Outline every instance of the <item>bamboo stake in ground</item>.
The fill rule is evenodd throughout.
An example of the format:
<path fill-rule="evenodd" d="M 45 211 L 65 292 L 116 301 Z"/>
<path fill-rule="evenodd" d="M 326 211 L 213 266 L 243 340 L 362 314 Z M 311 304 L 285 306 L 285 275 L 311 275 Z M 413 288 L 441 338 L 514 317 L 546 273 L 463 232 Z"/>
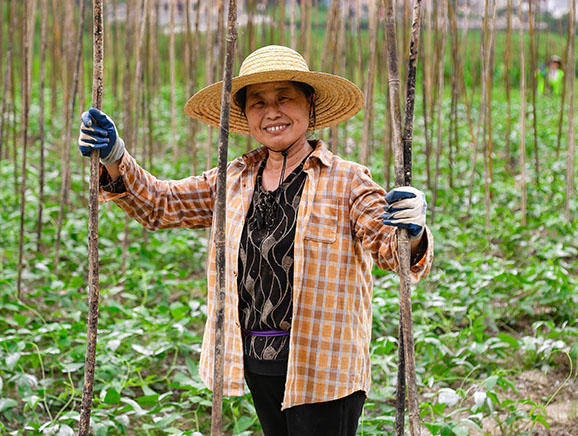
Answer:
<path fill-rule="evenodd" d="M 521 176 L 521 211 L 522 215 L 521 220 L 522 225 L 526 225 L 527 184 L 526 169 L 525 129 L 526 103 L 525 56 L 523 21 L 522 0 L 519 0 L 519 18 L 520 22 L 519 27 L 520 53 L 520 97 L 521 101 L 520 108 L 520 152 L 521 160 L 520 164 Z"/>
<path fill-rule="evenodd" d="M 290 3 L 290 47 L 295 50 L 297 49 L 296 28 L 297 1 L 298 0 L 291 0 Z"/>
<path fill-rule="evenodd" d="M 571 0 L 568 27 L 569 25 L 569 41 L 567 53 L 567 73 L 566 80 L 568 80 L 568 84 L 567 88 L 570 92 L 569 97 L 569 106 L 568 115 L 569 123 L 568 138 L 567 161 L 566 184 L 566 190 L 565 213 L 567 220 L 571 220 L 570 202 L 574 195 L 574 179 L 575 141 L 574 108 L 575 76 L 575 26 L 576 0 Z"/>
<path fill-rule="evenodd" d="M 511 150 L 511 117 L 512 113 L 511 108 L 511 82 L 510 75 L 511 55 L 512 43 L 511 39 L 512 29 L 512 0 L 508 0 L 507 7 L 507 20 L 506 41 L 506 45 L 504 59 L 504 70 L 505 88 L 507 104 L 507 119 L 505 145 L 505 154 L 506 168 L 511 171 L 513 168 L 513 162 Z"/>
<path fill-rule="evenodd" d="M 377 9 L 375 2 L 370 2 L 369 9 L 369 64 L 367 68 L 367 78 L 365 82 L 366 86 L 364 90 L 365 102 L 364 115 L 363 122 L 361 147 L 359 160 L 361 164 L 366 165 L 369 161 L 371 153 L 371 134 L 370 129 L 372 124 L 373 110 L 374 81 L 376 69 L 377 57 L 377 28 L 378 24 Z"/>
<path fill-rule="evenodd" d="M 67 106 L 65 111 L 66 115 L 64 126 L 64 146 L 62 150 L 62 175 L 60 197 L 60 203 L 55 247 L 54 264 L 54 270 L 57 274 L 59 266 L 59 259 L 63 223 L 67 212 L 68 201 L 70 186 L 70 145 L 72 141 L 72 120 L 74 116 L 75 110 L 76 95 L 78 91 L 78 86 L 80 70 L 80 64 L 82 61 L 82 44 L 78 44 L 75 59 L 72 78 L 72 89 L 67 101 L 66 99 Z M 81 2 L 80 7 L 80 15 L 76 40 L 81 42 L 83 33 L 84 20 L 85 2 Z"/>
<path fill-rule="evenodd" d="M 495 26 L 496 8 L 496 1 L 493 2 L 493 9 L 491 23 L 489 21 L 489 0 L 486 0 L 485 6 L 484 29 L 484 35 L 482 69 L 482 101 L 481 105 L 482 125 L 482 141 L 484 148 L 484 194 L 486 231 L 490 231 L 490 209 L 491 205 L 490 196 L 490 188 L 489 184 L 492 178 L 491 163 L 492 146 L 491 145 L 491 91 L 491 63 L 493 42 Z"/>
<path fill-rule="evenodd" d="M 29 0 L 27 0 L 26 5 L 27 14 L 24 26 L 23 68 L 22 101 L 21 117 L 22 133 L 22 164 L 20 200 L 20 223 L 17 286 L 18 298 L 22 299 L 23 246 L 24 238 L 24 226 L 26 206 L 26 189 L 28 128 L 30 104 L 30 88 L 32 69 L 32 54 L 35 17 L 35 9 L 36 3 Z"/>
<path fill-rule="evenodd" d="M 540 178 L 539 155 L 537 133 L 537 121 L 536 98 L 536 92 L 537 82 L 535 73 L 537 61 L 536 60 L 536 52 L 537 48 L 536 43 L 536 38 L 534 30 L 534 22 L 536 13 L 533 10 L 533 1 L 529 0 L 528 5 L 529 42 L 530 61 L 529 66 L 530 73 L 529 77 L 530 81 L 532 105 L 532 120 L 533 142 L 535 169 L 535 181 L 536 187 L 540 188 Z"/>
<path fill-rule="evenodd" d="M 13 48 L 13 33 L 9 31 L 7 34 L 7 46 L 5 55 L 6 59 L 6 66 L 3 75 L 2 100 L 0 106 L 0 160 L 3 159 L 4 154 L 8 157 L 8 147 L 5 147 L 5 153 L 3 153 L 3 145 L 9 134 L 4 135 L 6 116 L 9 98 L 11 94 L 10 88 L 12 88 L 13 84 L 11 80 L 12 76 L 12 68 L 13 62 L 12 58 Z M 7 13 L 10 24 L 14 21 L 12 17 L 14 14 L 12 2 L 8 2 Z"/>
<path fill-rule="evenodd" d="M 39 189 L 38 210 L 37 221 L 37 251 L 40 252 L 41 247 L 42 225 L 43 212 L 44 194 L 45 170 L 45 132 L 44 128 L 45 112 L 45 98 L 44 94 L 45 82 L 47 39 L 46 39 L 48 15 L 47 0 L 42 0 L 41 9 L 41 32 L 40 36 L 41 44 L 40 51 L 41 49 L 39 89 L 40 90 L 39 111 L 40 160 Z M 1 160 L 1 152 L 0 157 Z"/>
<path fill-rule="evenodd" d="M 88 222 L 88 287 L 89 291 L 88 300 L 87 345 L 84 372 L 84 383 L 79 426 L 79 436 L 89 436 L 90 416 L 92 404 L 95 364 L 98 320 L 99 280 L 98 241 L 98 216 L 99 162 L 100 151 L 96 149 L 91 152 L 90 161 L 89 213 Z M 103 89 L 104 57 L 103 48 L 103 7 L 102 0 L 93 0 L 93 73 L 92 96 L 92 106 L 98 109 L 102 109 Z"/>
<path fill-rule="evenodd" d="M 408 391 L 408 406 L 411 435 L 419 435 L 420 431 L 415 370 L 415 363 L 412 322 L 411 301 L 411 292 L 409 283 L 410 259 L 410 249 L 407 229 L 400 229 L 398 235 L 399 268 L 400 284 L 400 320 L 404 350 L 404 363 L 406 375 L 405 379 Z M 392 132 L 394 155 L 394 165 L 396 186 L 402 186 L 406 184 L 406 180 L 411 181 L 411 157 L 408 158 L 408 168 L 404 164 L 404 148 L 402 144 L 401 123 L 401 117 L 399 101 L 399 78 L 396 37 L 395 18 L 392 0 L 385 0 L 385 37 L 388 50 L 388 81 L 390 97 L 390 109 L 392 121 Z M 415 70 L 417 59 L 417 48 L 419 33 L 420 1 L 416 1 L 414 8 L 414 22 L 412 26 L 412 37 L 410 61 L 410 75 L 408 75 L 408 97 L 405 126 L 403 139 L 411 144 L 413 110 L 414 105 L 413 101 L 415 90 Z M 411 145 L 410 145 L 407 152 L 411 154 Z"/>
<path fill-rule="evenodd" d="M 411 312 L 411 296 L 408 282 L 406 282 L 401 294 L 400 305 L 400 322 L 398 332 L 399 337 L 398 354 L 398 368 L 396 402 L 396 435 L 403 436 L 404 430 L 405 388 L 409 388 L 410 430 L 413 435 L 416 430 L 419 435 L 419 414 L 415 417 L 418 408 L 417 399 L 417 390 L 415 376 L 415 364 Z M 412 149 L 416 78 L 421 24 L 421 0 L 416 0 L 413 8 L 411 34 L 409 49 L 409 54 L 404 125 L 402 137 L 403 149 L 403 168 L 399 169 L 399 161 L 396 160 L 395 171 L 396 186 L 405 185 L 411 185 L 412 179 Z M 409 274 L 409 257 L 407 261 L 406 280 Z M 409 368 L 406 372 L 406 358 L 409 363 Z"/>
<path fill-rule="evenodd" d="M 430 223 L 433 223 L 435 218 L 435 209 L 437 197 L 438 186 L 440 167 L 440 158 L 442 151 L 442 105 L 444 81 L 444 65 L 446 38 L 446 23 L 444 15 L 446 10 L 445 5 L 445 0 L 441 0 L 441 5 L 438 14 L 441 14 L 439 34 L 439 54 L 437 57 L 437 64 L 438 68 L 437 75 L 437 91 L 436 107 L 437 117 L 436 140 L 436 146 L 435 166 L 433 191 L 431 205 Z"/>
<path fill-rule="evenodd" d="M 176 166 L 178 159 L 177 133 L 176 132 L 177 128 L 176 123 L 176 81 L 175 48 L 175 16 L 176 0 L 170 0 L 169 5 L 170 26 L 169 51 L 170 77 L 170 85 L 171 89 L 170 93 L 171 115 L 171 145 L 173 157 L 173 164 Z"/>
<path fill-rule="evenodd" d="M 228 13 L 228 23 L 226 41 L 226 52 L 223 75 L 223 83 L 221 97 L 221 105 L 218 154 L 218 173 L 217 177 L 215 231 L 214 237 L 216 253 L 215 342 L 213 376 L 213 390 L 211 436 L 221 435 L 222 423 L 222 403 L 223 391 L 225 342 L 224 321 L 226 285 L 225 281 L 226 275 L 225 251 L 226 243 L 226 185 L 227 179 L 226 175 L 229 127 L 232 81 L 232 75 L 235 45 L 237 38 L 236 22 L 237 18 L 237 5 L 236 0 L 229 0 Z"/>

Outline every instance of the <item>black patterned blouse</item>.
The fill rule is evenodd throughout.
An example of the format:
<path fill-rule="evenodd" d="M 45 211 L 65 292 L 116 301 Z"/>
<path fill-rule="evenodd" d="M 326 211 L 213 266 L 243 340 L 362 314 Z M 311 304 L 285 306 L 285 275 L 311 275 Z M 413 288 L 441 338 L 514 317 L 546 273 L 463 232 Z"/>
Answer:
<path fill-rule="evenodd" d="M 291 326 L 295 228 L 299 204 L 306 177 L 303 166 L 306 159 L 294 170 L 275 191 L 266 191 L 262 186 L 262 176 L 266 160 L 261 165 L 259 169 L 251 205 L 248 212 L 241 238 L 238 266 L 239 313 L 242 329 L 259 331 L 268 330 L 289 330 Z M 269 375 L 283 375 L 286 371 L 289 348 L 289 335 L 268 337 L 254 336 L 243 333 L 243 343 L 246 368 L 252 372 Z"/>

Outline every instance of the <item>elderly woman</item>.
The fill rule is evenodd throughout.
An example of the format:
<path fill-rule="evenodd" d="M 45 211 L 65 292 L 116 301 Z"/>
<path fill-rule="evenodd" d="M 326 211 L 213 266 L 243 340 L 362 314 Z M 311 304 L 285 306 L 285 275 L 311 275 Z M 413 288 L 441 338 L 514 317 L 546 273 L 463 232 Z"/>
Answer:
<path fill-rule="evenodd" d="M 425 194 L 414 188 L 395 189 L 387 194 L 374 182 L 366 168 L 332 154 L 321 140 L 307 140 L 307 131 L 335 125 L 353 116 L 363 106 L 363 94 L 352 82 L 334 75 L 310 71 L 302 55 L 284 46 L 265 46 L 245 58 L 238 77 L 234 78 L 230 131 L 249 134 L 263 146 L 228 163 L 225 330 L 225 395 L 242 395 L 246 381 L 265 435 L 354 435 L 370 383 L 369 345 L 371 337 L 372 259 L 380 268 L 394 271 L 398 268 L 397 227 L 409 228 L 412 250 L 411 273 L 414 283 L 427 274 L 433 259 L 433 239 L 425 224 Z M 128 153 L 111 119 L 94 108 L 83 114 L 79 144 L 85 156 L 95 147 L 100 149 L 103 162 L 101 200 L 112 200 L 150 230 L 172 227 L 205 228 L 213 226 L 217 169 L 178 181 L 160 181 L 140 167 Z M 219 124 L 221 81 L 196 93 L 185 105 L 186 114 L 215 126 Z M 212 388 L 215 313 L 213 292 L 208 293 L 208 317 L 204 333 L 199 374 L 206 385 Z M 210 240 L 208 267 L 208 289 L 214 290 L 216 274 L 214 239 Z"/>

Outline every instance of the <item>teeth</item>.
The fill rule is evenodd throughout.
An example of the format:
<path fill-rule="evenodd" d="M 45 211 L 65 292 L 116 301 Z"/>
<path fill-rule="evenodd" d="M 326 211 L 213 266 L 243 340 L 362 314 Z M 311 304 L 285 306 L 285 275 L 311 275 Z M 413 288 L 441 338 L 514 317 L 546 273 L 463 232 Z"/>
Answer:
<path fill-rule="evenodd" d="M 284 126 L 275 126 L 266 128 L 267 131 L 272 132 L 276 132 L 281 130 L 285 128 L 286 126 L 282 125 Z"/>

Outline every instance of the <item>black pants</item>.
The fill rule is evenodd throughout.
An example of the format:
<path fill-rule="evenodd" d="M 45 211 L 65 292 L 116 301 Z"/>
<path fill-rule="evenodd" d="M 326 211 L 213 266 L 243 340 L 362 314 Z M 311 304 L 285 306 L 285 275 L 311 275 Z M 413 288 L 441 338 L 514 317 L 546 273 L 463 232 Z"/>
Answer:
<path fill-rule="evenodd" d="M 332 401 L 294 406 L 283 411 L 281 409 L 285 386 L 286 376 L 271 376 L 255 374 L 245 371 L 245 379 L 252 395 L 257 414 L 263 429 L 265 436 L 351 436 L 355 435 L 365 400 L 365 395 L 364 391 L 358 391 L 346 397 Z"/>

